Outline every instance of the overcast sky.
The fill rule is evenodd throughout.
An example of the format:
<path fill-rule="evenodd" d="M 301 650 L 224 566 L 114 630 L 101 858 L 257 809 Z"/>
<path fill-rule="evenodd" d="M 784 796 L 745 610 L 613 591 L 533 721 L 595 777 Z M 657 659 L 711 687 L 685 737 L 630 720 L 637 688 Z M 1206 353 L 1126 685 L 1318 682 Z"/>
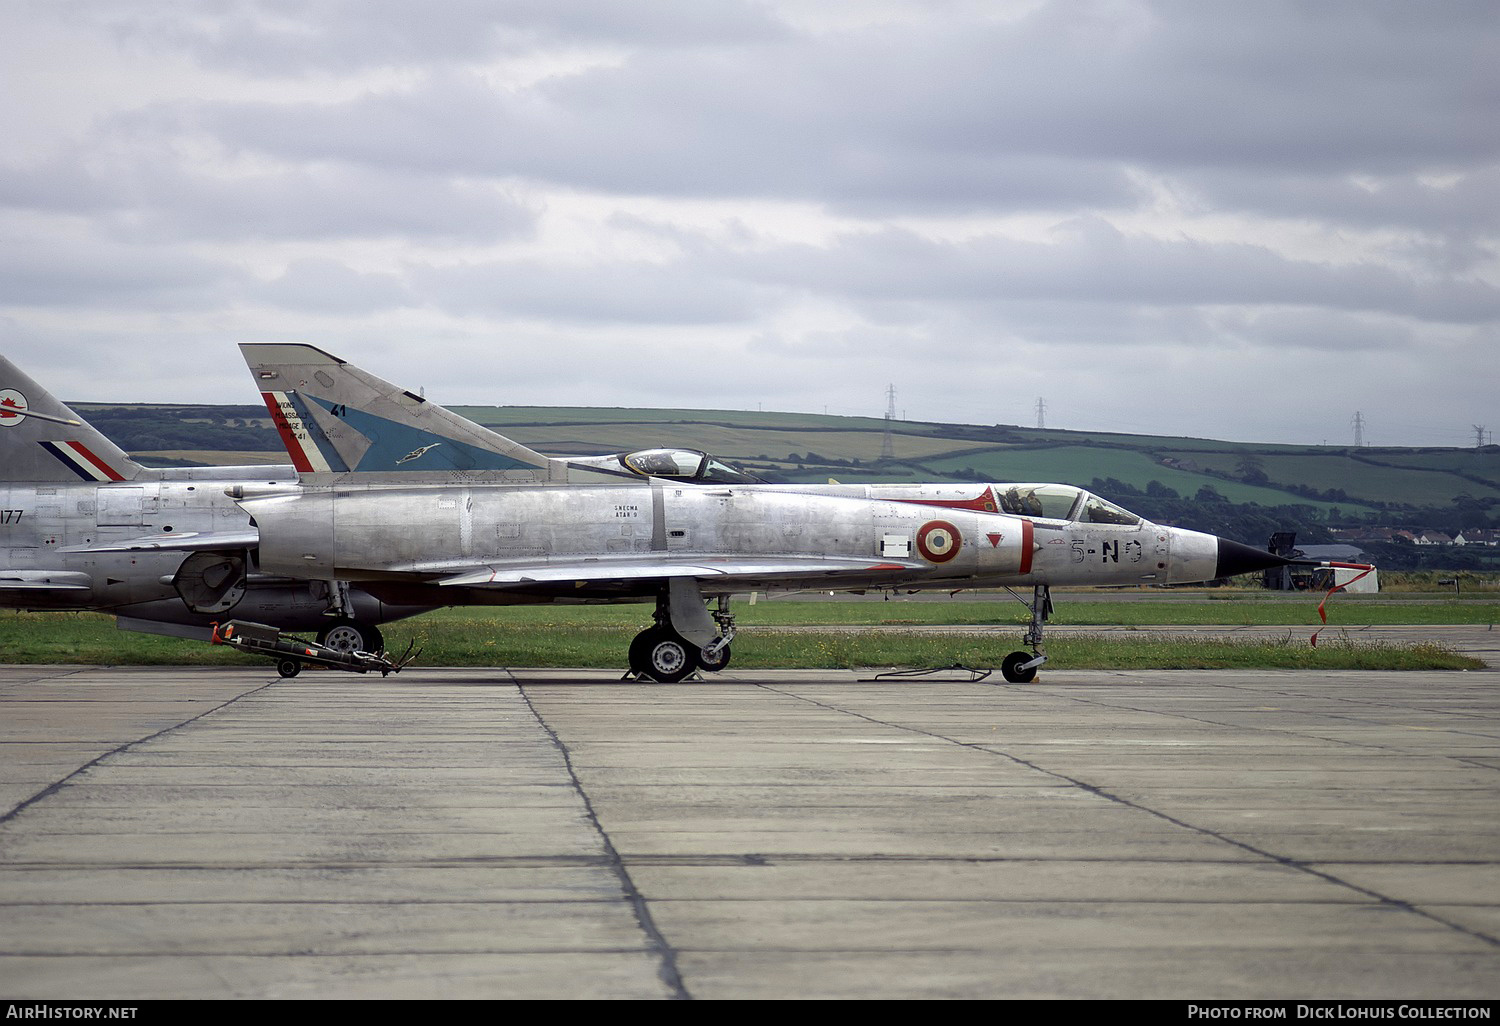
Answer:
<path fill-rule="evenodd" d="M 1494 1 L 1058 0 L 0 0 L 0 350 L 72 401 L 257 402 L 237 342 L 307 341 L 442 403 L 730 408 L 884 415 L 889 384 L 906 418 L 1033 425 L 1042 398 L 1048 426 L 1278 442 L 1351 444 L 1359 412 L 1367 445 L 1474 445 L 1476 423 L 1500 430 L 1500 17 Z"/>

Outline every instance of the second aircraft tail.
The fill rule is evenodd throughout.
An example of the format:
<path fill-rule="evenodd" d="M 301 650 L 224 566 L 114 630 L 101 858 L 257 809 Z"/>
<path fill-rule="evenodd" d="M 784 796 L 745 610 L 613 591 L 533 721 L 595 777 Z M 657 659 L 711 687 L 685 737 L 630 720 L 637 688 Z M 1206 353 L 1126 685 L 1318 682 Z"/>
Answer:
<path fill-rule="evenodd" d="M 241 345 L 242 352 L 295 466 L 305 478 L 356 473 L 385 475 L 438 474 L 449 477 L 455 472 L 487 481 L 541 481 L 565 479 L 566 466 L 312 346 L 274 343 Z"/>

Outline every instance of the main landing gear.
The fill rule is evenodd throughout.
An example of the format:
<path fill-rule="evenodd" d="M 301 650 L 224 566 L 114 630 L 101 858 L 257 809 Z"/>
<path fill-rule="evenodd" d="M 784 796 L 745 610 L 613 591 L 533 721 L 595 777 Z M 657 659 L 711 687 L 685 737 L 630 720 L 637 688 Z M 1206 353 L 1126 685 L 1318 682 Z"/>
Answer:
<path fill-rule="evenodd" d="M 668 683 L 680 682 L 696 671 L 717 672 L 728 666 L 731 654 L 729 644 L 735 635 L 734 618 L 728 609 L 728 595 L 718 595 L 717 609 L 709 614 L 695 588 L 679 599 L 668 592 L 659 597 L 654 617 L 655 623 L 634 638 L 629 647 L 630 674 L 639 679 Z M 675 622 L 684 625 L 681 633 L 674 624 L 673 612 L 678 614 Z M 710 638 L 707 644 L 699 645 L 694 640 Z M 694 615 L 693 602 L 701 616 Z M 683 635 L 692 635 L 693 641 Z"/>
<path fill-rule="evenodd" d="M 1028 683 L 1035 679 L 1039 667 L 1047 661 L 1043 646 L 1043 625 L 1053 610 L 1049 585 L 1035 585 L 1030 607 L 1031 615 L 1030 622 L 1022 642 L 1031 647 L 1031 653 L 1020 651 L 1011 653 L 1004 658 L 1001 665 L 1002 676 L 1010 683 Z"/>
<path fill-rule="evenodd" d="M 331 620 L 317 632 L 317 642 L 324 647 L 346 654 L 358 652 L 377 653 L 384 651 L 384 637 L 375 625 L 357 620 L 348 581 L 311 581 L 314 596 L 327 600 L 328 606 L 322 613 Z"/>
<path fill-rule="evenodd" d="M 362 652 L 376 653 L 384 650 L 383 636 L 376 626 L 352 620 L 343 619 L 318 631 L 316 640 L 323 646 L 345 653 Z"/>

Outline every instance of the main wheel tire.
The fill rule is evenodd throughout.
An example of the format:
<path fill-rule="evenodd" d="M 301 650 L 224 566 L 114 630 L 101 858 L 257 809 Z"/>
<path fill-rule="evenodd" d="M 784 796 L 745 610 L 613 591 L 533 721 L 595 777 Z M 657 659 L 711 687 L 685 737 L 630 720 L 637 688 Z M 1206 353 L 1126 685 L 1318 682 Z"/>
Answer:
<path fill-rule="evenodd" d="M 349 620 L 341 620 L 319 631 L 317 638 L 318 643 L 339 652 L 350 653 L 357 651 L 373 653 L 383 651 L 384 646 L 383 637 L 378 629 L 372 625 Z"/>
<path fill-rule="evenodd" d="M 1022 670 L 1021 665 L 1030 661 L 1036 657 L 1026 652 L 1018 651 L 1007 655 L 1002 662 L 1001 669 L 1002 675 L 1008 682 L 1017 683 L 1028 683 L 1035 679 L 1037 672 L 1037 666 Z"/>
<path fill-rule="evenodd" d="M 631 671 L 639 677 L 648 676 L 649 664 L 649 646 L 654 640 L 659 627 L 653 627 L 645 629 L 634 637 L 629 647 L 628 654 L 628 660 Z"/>
<path fill-rule="evenodd" d="M 674 632 L 658 638 L 650 647 L 648 654 L 649 674 L 661 683 L 675 683 L 689 676 L 696 667 L 696 650 Z"/>
<path fill-rule="evenodd" d="M 631 668 L 639 675 L 663 683 L 675 683 L 685 678 L 698 668 L 697 650 L 668 626 L 658 625 L 643 632 L 635 638 L 630 647 Z"/>

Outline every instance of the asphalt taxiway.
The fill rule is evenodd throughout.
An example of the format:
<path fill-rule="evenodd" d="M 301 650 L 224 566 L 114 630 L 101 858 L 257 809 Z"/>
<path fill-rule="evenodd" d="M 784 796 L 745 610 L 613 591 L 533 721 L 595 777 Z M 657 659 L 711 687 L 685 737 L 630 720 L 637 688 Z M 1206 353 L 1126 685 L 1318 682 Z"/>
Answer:
<path fill-rule="evenodd" d="M 935 679 L 868 681 L 869 673 L 728 670 L 709 683 L 622 684 L 605 671 L 414 669 L 386 678 L 309 671 L 286 681 L 264 670 L 0 666 L 0 998 L 1267 998 L 1494 1000 L 1500 993 L 1500 672 L 1047 671 L 1032 685 Z"/>

